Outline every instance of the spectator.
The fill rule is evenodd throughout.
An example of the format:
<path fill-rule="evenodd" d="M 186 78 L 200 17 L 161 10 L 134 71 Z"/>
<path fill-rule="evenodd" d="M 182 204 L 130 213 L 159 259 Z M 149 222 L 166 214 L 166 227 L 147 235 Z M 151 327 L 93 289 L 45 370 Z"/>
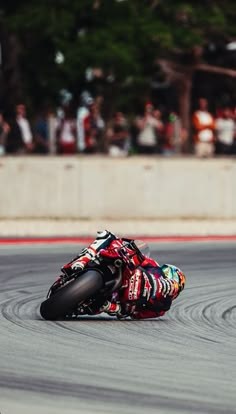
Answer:
<path fill-rule="evenodd" d="M 44 110 L 37 117 L 35 122 L 34 129 L 35 145 L 34 152 L 38 154 L 48 154 L 49 150 L 49 128 L 47 115 Z"/>
<path fill-rule="evenodd" d="M 157 152 L 160 153 L 161 153 L 161 148 L 164 138 L 165 127 L 164 123 L 162 119 L 162 114 L 160 110 L 158 109 L 154 109 L 153 114 L 153 115 L 157 122 L 156 127 L 157 148 Z"/>
<path fill-rule="evenodd" d="M 233 119 L 233 115 L 231 109 L 229 108 L 224 108 L 223 110 L 217 118 L 216 121 L 216 154 L 221 155 L 229 155 L 233 153 L 233 146 L 235 134 L 235 123 Z"/>
<path fill-rule="evenodd" d="M 90 106 L 94 103 L 93 99 L 88 91 L 84 91 L 81 95 L 80 99 L 81 101 L 77 113 L 76 126 L 77 124 L 77 143 L 78 151 L 82 153 L 92 153 L 96 151 L 96 142 L 92 133 L 90 114 Z"/>
<path fill-rule="evenodd" d="M 10 130 L 7 138 L 6 145 L 6 153 L 9 154 L 25 154 L 26 150 L 24 142 L 23 142 L 21 130 L 16 120 L 16 117 L 14 117 L 9 120 Z"/>
<path fill-rule="evenodd" d="M 193 113 L 192 121 L 194 130 L 194 148 L 196 156 L 201 157 L 209 157 L 213 156 L 215 148 L 214 143 L 215 139 L 214 135 L 215 123 L 214 119 L 212 115 L 208 110 L 208 103 L 206 99 L 200 97 L 199 102 L 199 109 Z"/>
<path fill-rule="evenodd" d="M 26 116 L 26 109 L 24 104 L 18 104 L 16 107 L 16 121 L 20 129 L 22 139 L 25 147 L 25 152 L 30 154 L 33 150 L 34 146 L 33 140 L 33 136 L 30 124 Z"/>
<path fill-rule="evenodd" d="M 91 132 L 90 131 L 94 144 L 94 149 L 102 151 L 102 138 L 105 127 L 105 123 L 101 116 L 98 104 L 94 102 L 90 107 L 90 119 L 89 117 Z"/>
<path fill-rule="evenodd" d="M 144 117 L 136 119 L 136 126 L 138 131 L 136 143 L 137 147 L 139 153 L 144 154 L 153 154 L 157 153 L 159 149 L 158 146 L 158 129 L 160 125 L 160 121 L 156 119 L 154 115 L 154 107 L 150 102 L 145 105 Z"/>
<path fill-rule="evenodd" d="M 127 156 L 129 152 L 130 144 L 130 137 L 128 123 L 122 112 L 116 112 L 114 119 L 111 123 L 111 125 L 107 132 L 108 144 L 108 151 L 109 155 L 114 156 Z"/>
<path fill-rule="evenodd" d="M 8 135 L 10 130 L 10 126 L 5 121 L 3 117 L 3 115 L 1 111 L 0 113 L 0 156 L 4 155 L 6 150 L 6 143 Z"/>
<path fill-rule="evenodd" d="M 180 118 L 179 117 L 176 112 L 170 112 L 165 128 L 164 139 L 162 149 L 162 154 L 165 155 L 181 154 L 183 151 L 183 146 L 186 140 L 186 132 L 184 128 L 182 127 Z"/>
<path fill-rule="evenodd" d="M 58 150 L 59 154 L 73 154 L 77 153 L 77 144 L 76 140 L 77 136 L 76 125 L 76 120 L 72 117 L 71 112 L 68 107 L 66 108 L 61 118 L 58 118 L 58 123 L 56 131 L 57 143 Z"/>

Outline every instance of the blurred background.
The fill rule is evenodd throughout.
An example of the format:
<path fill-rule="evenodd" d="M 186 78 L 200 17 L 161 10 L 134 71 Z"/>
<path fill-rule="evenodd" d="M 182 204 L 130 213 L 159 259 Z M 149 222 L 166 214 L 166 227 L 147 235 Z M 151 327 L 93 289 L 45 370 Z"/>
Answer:
<path fill-rule="evenodd" d="M 215 153 L 235 153 L 233 124 L 236 117 L 236 32 L 235 24 L 236 6 L 234 1 L 209 0 L 205 1 L 137 0 L 85 0 L 13 1 L 0 5 L 0 109 L 1 153 L 55 153 L 100 152 L 112 155 L 130 155 L 140 153 L 157 153 L 165 155 L 198 152 L 194 147 L 196 126 L 192 120 L 193 112 L 200 107 L 199 98 L 205 99 L 202 109 L 212 115 L 214 123 L 214 140 L 219 142 L 214 149 Z M 28 120 L 29 125 L 21 121 L 22 116 Z M 148 117 L 149 122 L 148 129 L 145 121 Z M 221 143 L 231 146 L 227 149 Z"/>
<path fill-rule="evenodd" d="M 0 218 L 26 218 L 141 219 L 236 219 L 236 196 L 234 192 L 236 173 L 234 163 L 236 152 L 236 3 L 231 0 L 182 1 L 178 0 L 58 0 L 45 1 L 27 0 L 16 1 L 2 2 L 0 8 L 0 152 L 1 160 L 0 179 L 2 199 L 0 205 Z M 210 225 L 205 232 L 220 232 Z M 196 164 L 201 159 L 209 159 L 203 164 Z M 94 203 L 89 203 L 92 190 Z M 199 233 L 200 229 L 198 223 L 194 231 Z M 160 230 L 153 227 L 155 234 Z M 230 223 L 231 233 L 235 231 Z M 39 230 L 35 226 L 33 234 Z"/>

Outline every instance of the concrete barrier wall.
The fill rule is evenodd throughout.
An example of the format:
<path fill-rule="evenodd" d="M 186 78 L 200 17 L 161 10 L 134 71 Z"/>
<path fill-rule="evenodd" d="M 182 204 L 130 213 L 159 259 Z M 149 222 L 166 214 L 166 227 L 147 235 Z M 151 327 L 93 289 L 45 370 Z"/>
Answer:
<path fill-rule="evenodd" d="M 115 159 L 96 156 L 89 157 L 10 157 L 0 159 L 0 218 L 101 218 L 123 219 L 135 218 L 139 219 L 164 218 L 236 218 L 236 163 L 234 159 L 224 159 L 198 160 L 194 158 L 163 158 L 133 157 L 125 159 Z"/>

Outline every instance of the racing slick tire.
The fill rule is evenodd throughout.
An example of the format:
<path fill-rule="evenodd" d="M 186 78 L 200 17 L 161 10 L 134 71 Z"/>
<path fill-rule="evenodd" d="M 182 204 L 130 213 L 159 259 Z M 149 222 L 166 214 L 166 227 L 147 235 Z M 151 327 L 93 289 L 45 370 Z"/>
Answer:
<path fill-rule="evenodd" d="M 96 293 L 103 285 L 103 279 L 101 274 L 97 271 L 93 270 L 89 270 L 74 280 L 58 289 L 54 294 L 41 303 L 40 309 L 40 313 L 42 317 L 46 320 L 55 320 L 61 317 L 65 317 L 69 313 L 73 311 L 77 305 Z"/>

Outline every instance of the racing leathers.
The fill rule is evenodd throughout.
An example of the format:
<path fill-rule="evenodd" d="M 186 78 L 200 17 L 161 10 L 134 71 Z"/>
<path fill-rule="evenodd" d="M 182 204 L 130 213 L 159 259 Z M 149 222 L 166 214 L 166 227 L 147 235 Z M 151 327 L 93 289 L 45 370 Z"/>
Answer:
<path fill-rule="evenodd" d="M 134 265 L 124 270 L 123 281 L 121 288 L 116 292 L 99 309 L 98 313 L 105 312 L 111 315 L 115 315 L 119 318 L 124 318 L 129 316 L 134 319 L 154 318 L 162 316 L 169 310 L 173 300 L 179 295 L 180 287 L 177 281 L 168 279 L 162 270 L 161 266 L 154 260 L 144 255 L 141 261 L 134 256 L 132 260 Z M 91 259 L 94 258 L 98 251 L 102 256 L 110 255 L 109 251 L 116 248 L 124 245 L 123 239 L 119 239 L 113 234 L 107 231 L 99 232 L 97 237 L 92 244 L 82 251 L 80 255 L 71 262 L 63 267 L 62 270 L 65 273 L 73 272 L 80 269 L 82 270 Z"/>

